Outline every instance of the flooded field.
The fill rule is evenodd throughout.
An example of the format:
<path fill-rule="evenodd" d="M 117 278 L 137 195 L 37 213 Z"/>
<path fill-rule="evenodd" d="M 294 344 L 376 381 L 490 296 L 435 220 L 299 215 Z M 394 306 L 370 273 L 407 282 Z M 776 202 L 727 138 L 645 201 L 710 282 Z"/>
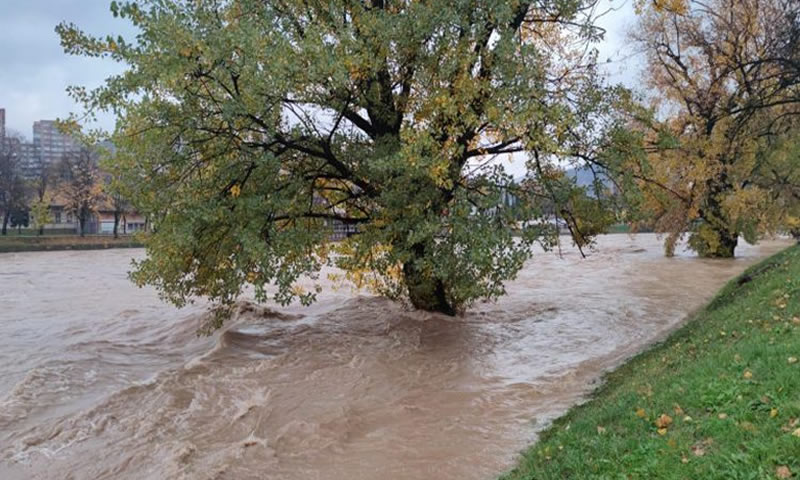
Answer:
<path fill-rule="evenodd" d="M 536 431 L 592 390 L 602 373 L 664 335 L 713 295 L 722 285 L 753 262 L 789 244 L 777 240 L 739 248 L 737 260 L 699 260 L 685 253 L 675 258 L 663 258 L 661 243 L 653 235 L 601 237 L 597 250 L 584 260 L 573 250 L 535 255 L 499 302 L 478 305 L 457 319 L 410 311 L 388 301 L 343 289 L 327 289 L 313 307 L 271 308 L 241 302 L 236 317 L 212 337 L 197 337 L 196 330 L 208 314 L 202 303 L 180 310 L 160 302 L 154 290 L 135 288 L 126 278 L 131 256 L 144 255 L 138 250 L 0 254 L 0 475 L 2 479 L 58 478 L 81 479 L 425 479 L 436 478 L 491 479 L 512 466 L 518 452 L 535 439 Z"/>

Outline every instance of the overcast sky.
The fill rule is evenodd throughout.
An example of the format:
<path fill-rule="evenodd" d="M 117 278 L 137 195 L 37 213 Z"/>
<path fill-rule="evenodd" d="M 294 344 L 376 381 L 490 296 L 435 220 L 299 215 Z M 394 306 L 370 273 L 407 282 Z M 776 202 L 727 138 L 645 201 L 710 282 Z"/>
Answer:
<path fill-rule="evenodd" d="M 98 86 L 109 75 L 120 71 L 121 67 L 112 61 L 66 56 L 53 29 L 61 21 L 74 22 L 87 32 L 95 34 L 129 34 L 132 30 L 126 22 L 112 17 L 109 11 L 110 0 L 0 0 L 0 108 L 5 108 L 7 127 L 31 138 L 34 120 L 62 118 L 80 110 L 64 91 L 68 85 Z M 599 46 L 601 62 L 609 58 L 615 61 L 607 66 L 614 79 L 632 85 L 638 78 L 640 61 L 625 58 L 632 52 L 625 49 L 625 29 L 634 20 L 630 0 L 603 0 L 619 9 L 601 19 L 600 23 L 608 32 L 605 41 Z M 113 117 L 100 118 L 101 127 L 109 128 L 113 127 Z"/>

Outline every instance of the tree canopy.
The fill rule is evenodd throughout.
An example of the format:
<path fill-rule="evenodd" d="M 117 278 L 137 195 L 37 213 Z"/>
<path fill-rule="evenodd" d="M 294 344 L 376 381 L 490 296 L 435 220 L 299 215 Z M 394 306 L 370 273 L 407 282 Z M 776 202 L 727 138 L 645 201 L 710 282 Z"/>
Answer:
<path fill-rule="evenodd" d="M 147 239 L 148 255 L 133 275 L 137 282 L 155 285 L 178 305 L 199 294 L 228 305 L 248 283 L 254 285 L 258 300 L 313 302 L 316 292 L 301 289 L 297 281 L 331 263 L 343 268 L 349 280 L 392 298 L 407 299 L 418 308 L 453 314 L 476 300 L 496 298 L 527 259 L 535 242 L 552 245 L 558 232 L 546 218 L 545 204 L 566 222 L 581 246 L 610 220 L 598 195 L 588 195 L 563 176 L 563 166 L 579 152 L 591 156 L 598 140 L 615 126 L 609 114 L 622 92 L 599 86 L 592 43 L 603 33 L 591 24 L 597 2 L 588 0 L 482 2 L 474 1 L 337 0 L 328 2 L 289 0 L 169 1 L 111 2 L 112 14 L 130 20 L 140 31 L 135 39 L 91 37 L 72 24 L 57 27 L 67 53 L 111 57 L 130 67 L 97 90 L 71 89 L 90 111 L 111 110 L 119 117 L 113 140 L 118 149 L 112 170 L 134 207 L 151 217 L 156 231 Z M 500 157 L 518 154 L 532 173 L 526 182 L 514 182 L 499 164 Z M 341 242 L 331 242 L 331 230 L 338 225 L 355 234 Z M 512 210 L 502 201 L 509 194 L 520 200 Z"/>
<path fill-rule="evenodd" d="M 685 232 L 690 232 L 689 244 L 704 257 L 733 257 L 739 236 L 755 243 L 761 235 L 787 228 L 788 196 L 775 194 L 774 170 L 785 171 L 788 163 L 775 164 L 782 156 L 772 152 L 778 140 L 796 129 L 800 103 L 800 71 L 797 60 L 800 56 L 800 4 L 790 0 L 683 0 L 668 2 L 640 2 L 641 17 L 633 38 L 646 53 L 648 65 L 647 83 L 658 98 L 656 119 L 640 124 L 648 146 L 647 157 L 636 169 L 649 180 L 642 183 L 646 207 L 654 217 L 657 230 L 670 233 L 667 243 L 668 252 Z"/>

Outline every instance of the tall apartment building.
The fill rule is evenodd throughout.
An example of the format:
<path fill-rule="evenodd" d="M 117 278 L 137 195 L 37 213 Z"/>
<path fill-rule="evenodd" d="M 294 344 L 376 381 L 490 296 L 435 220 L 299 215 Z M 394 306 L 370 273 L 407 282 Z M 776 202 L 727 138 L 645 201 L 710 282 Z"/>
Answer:
<path fill-rule="evenodd" d="M 80 150 L 81 146 L 79 142 L 71 136 L 62 134 L 54 120 L 42 120 L 34 122 L 33 129 L 33 142 L 29 143 L 18 139 L 8 139 L 4 140 L 6 132 L 5 127 L 5 109 L 0 107 L 0 140 L 8 143 L 9 147 L 13 149 L 18 159 L 18 164 L 23 176 L 30 178 L 39 175 L 43 167 L 56 164 L 61 161 L 65 154 Z"/>
<path fill-rule="evenodd" d="M 59 162 L 66 153 L 73 152 L 80 149 L 80 144 L 73 138 L 67 135 L 62 134 L 58 128 L 55 121 L 48 120 L 35 121 L 33 127 L 33 144 L 38 153 L 40 162 L 44 165 L 51 165 Z"/>
<path fill-rule="evenodd" d="M 37 177 L 41 171 L 42 165 L 38 150 L 33 143 L 23 142 L 18 145 L 19 166 L 23 176 L 29 178 Z"/>

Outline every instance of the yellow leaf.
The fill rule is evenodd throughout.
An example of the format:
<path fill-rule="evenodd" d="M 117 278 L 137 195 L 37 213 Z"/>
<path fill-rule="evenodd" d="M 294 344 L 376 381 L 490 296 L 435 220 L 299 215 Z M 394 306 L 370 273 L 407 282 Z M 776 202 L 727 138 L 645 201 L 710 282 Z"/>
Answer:
<path fill-rule="evenodd" d="M 794 364 L 798 362 L 798 358 L 796 357 L 789 357 L 787 360 L 788 363 L 790 364 Z"/>
<path fill-rule="evenodd" d="M 640 408 L 639 407 L 636 411 L 636 416 L 640 418 L 644 418 L 646 417 L 646 413 L 644 409 Z"/>
<path fill-rule="evenodd" d="M 799 428 L 795 430 L 794 431 L 792 434 L 794 436 L 800 438 L 800 428 Z"/>
<path fill-rule="evenodd" d="M 752 372 L 748 370 L 746 370 L 743 374 L 743 378 L 746 379 L 751 379 L 753 376 Z"/>
<path fill-rule="evenodd" d="M 773 418 L 777 417 L 779 413 L 778 409 L 774 408 L 770 410 L 770 417 Z"/>
<path fill-rule="evenodd" d="M 667 431 L 667 429 L 665 428 L 659 428 L 657 431 L 659 435 L 664 436 L 662 435 L 666 435 Z"/>

